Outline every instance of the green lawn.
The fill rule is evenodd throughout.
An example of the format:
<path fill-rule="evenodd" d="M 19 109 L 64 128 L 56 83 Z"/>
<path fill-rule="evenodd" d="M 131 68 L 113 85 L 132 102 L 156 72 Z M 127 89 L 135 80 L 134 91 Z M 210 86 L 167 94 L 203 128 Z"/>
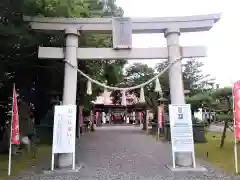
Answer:
<path fill-rule="evenodd" d="M 39 145 L 38 148 L 36 156 L 36 158 L 32 158 L 34 157 L 29 153 L 23 153 L 22 155 L 14 156 L 13 155 L 12 162 L 12 176 L 16 175 L 22 172 L 26 169 L 40 164 L 50 159 L 51 157 L 51 146 L 45 145 Z M 5 155 L 0 155 L 0 160 L 1 158 L 0 165 L 0 180 L 5 180 L 7 179 L 8 165 L 8 156 L 7 154 Z"/>
<path fill-rule="evenodd" d="M 230 132 L 228 132 L 226 137 L 224 146 L 223 148 L 219 148 L 221 136 L 221 133 L 211 132 L 207 132 L 206 135 L 208 142 L 204 144 L 196 144 L 195 146 L 195 150 L 196 156 L 200 158 L 205 159 L 211 163 L 216 167 L 224 169 L 227 172 L 231 173 L 235 173 L 234 158 L 234 134 Z M 240 153 L 238 153 L 238 158 L 240 161 Z M 240 166 L 240 162 L 239 161 L 238 166 Z M 239 151 L 239 146 L 238 149 Z"/>
<path fill-rule="evenodd" d="M 206 160 L 215 166 L 215 167 L 224 169 L 226 172 L 231 173 L 235 173 L 234 156 L 234 135 L 232 132 L 228 132 L 226 137 L 224 147 L 219 149 L 221 137 L 221 133 L 213 132 L 207 132 L 206 135 L 208 142 L 203 144 L 195 144 L 195 153 L 197 158 Z M 238 152 L 239 150 L 238 157 L 239 161 L 238 165 L 240 171 L 240 144 L 238 144 Z M 161 136 L 158 140 L 166 142 L 166 140 L 162 137 Z M 152 135 L 154 139 L 158 139 L 156 135 Z"/>

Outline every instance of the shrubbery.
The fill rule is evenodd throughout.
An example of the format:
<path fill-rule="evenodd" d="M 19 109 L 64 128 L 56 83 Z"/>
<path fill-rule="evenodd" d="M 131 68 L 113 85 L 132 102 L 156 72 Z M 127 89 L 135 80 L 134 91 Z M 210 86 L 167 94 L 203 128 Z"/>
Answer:
<path fill-rule="evenodd" d="M 217 121 L 227 121 L 225 120 L 232 121 L 233 120 L 233 116 L 229 114 L 218 114 L 216 115 Z"/>

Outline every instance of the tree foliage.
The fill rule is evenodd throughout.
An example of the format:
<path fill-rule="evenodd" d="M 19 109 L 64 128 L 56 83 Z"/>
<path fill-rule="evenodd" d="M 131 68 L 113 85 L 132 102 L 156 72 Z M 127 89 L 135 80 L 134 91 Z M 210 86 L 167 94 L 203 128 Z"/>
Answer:
<path fill-rule="evenodd" d="M 58 60 L 42 59 L 38 59 L 38 46 L 64 47 L 64 34 L 60 32 L 36 32 L 29 27 L 29 24 L 23 21 L 23 15 L 34 16 L 65 17 L 100 17 L 123 16 L 123 10 L 115 4 L 115 0 L 102 1 L 82 0 L 70 0 L 66 1 L 58 0 L 24 0 L 15 1 L 5 0 L 0 2 L 0 83 L 0 125 L 2 129 L 8 118 L 7 113 L 11 108 L 9 105 L 11 101 L 13 83 L 15 83 L 19 94 L 19 100 L 27 103 L 29 107 L 33 107 L 32 111 L 35 115 L 37 125 L 41 119 L 48 114 L 49 109 L 51 109 L 53 101 L 58 96 L 61 101 L 63 87 L 64 65 L 62 61 Z M 107 80 L 110 85 L 115 85 L 122 79 L 122 69 L 126 61 L 116 61 L 118 60 L 104 61 L 87 60 L 85 61 L 80 61 L 78 65 L 80 69 L 89 75 L 93 78 L 103 82 Z M 92 34 L 84 34 L 84 32 L 80 35 L 79 47 L 112 47 L 112 39 L 111 35 Z M 102 91 L 99 87 L 93 86 L 93 96 L 86 96 L 86 79 L 79 75 L 78 80 L 78 89 L 77 94 L 78 104 L 82 104 L 89 105 L 90 100 L 96 97 Z M 2 136 L 2 130 L 1 130 L 0 141 Z"/>

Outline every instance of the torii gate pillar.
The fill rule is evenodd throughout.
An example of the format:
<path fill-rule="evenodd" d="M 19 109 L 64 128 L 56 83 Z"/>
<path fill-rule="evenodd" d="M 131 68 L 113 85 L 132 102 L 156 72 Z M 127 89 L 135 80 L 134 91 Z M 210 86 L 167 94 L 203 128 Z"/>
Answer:
<path fill-rule="evenodd" d="M 182 72 L 182 65 L 181 61 L 178 61 L 172 65 L 169 69 L 169 80 L 170 90 L 171 104 L 185 104 L 185 100 L 183 83 Z M 168 52 L 169 58 L 168 57 L 169 63 L 175 62 L 177 59 L 181 58 L 180 45 L 179 40 L 180 32 L 179 28 L 170 28 L 166 30 L 164 35 L 167 41 Z M 176 165 L 185 166 L 191 167 L 193 163 L 192 156 L 191 152 L 184 152 L 179 153 L 176 153 L 176 156 L 175 161 Z"/>
<path fill-rule="evenodd" d="M 64 84 L 63 91 L 63 105 L 76 105 L 77 84 L 77 69 L 73 68 L 67 64 L 65 64 Z M 78 30 L 75 28 L 69 28 L 65 30 L 65 36 L 66 34 L 65 41 L 66 39 L 65 46 L 65 60 L 72 64 L 72 65 L 77 66 L 78 64 L 77 58 L 78 40 Z M 69 166 L 72 162 L 72 158 L 73 158 L 72 154 L 59 154 L 58 157 L 58 166 L 63 167 Z"/>

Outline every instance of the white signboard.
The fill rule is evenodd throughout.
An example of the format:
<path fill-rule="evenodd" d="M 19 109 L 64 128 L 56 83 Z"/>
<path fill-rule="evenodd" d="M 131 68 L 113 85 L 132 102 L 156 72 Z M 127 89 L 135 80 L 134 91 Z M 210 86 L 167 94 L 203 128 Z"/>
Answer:
<path fill-rule="evenodd" d="M 173 165 L 175 168 L 175 153 L 178 152 L 190 152 L 192 153 L 193 163 L 194 168 L 195 166 L 195 155 L 194 148 L 193 131 L 192 124 L 191 109 L 190 104 L 170 104 L 169 107 L 170 124 L 171 132 L 171 139 L 173 158 Z"/>
<path fill-rule="evenodd" d="M 113 40 L 113 48 L 116 49 L 131 49 L 132 47 L 132 23 L 130 18 L 124 17 L 116 17 L 112 19 L 112 24 L 113 30 L 112 28 Z"/>
<path fill-rule="evenodd" d="M 75 153 L 75 148 L 76 128 L 76 105 L 60 105 L 56 106 L 55 105 L 54 120 L 53 140 L 53 153 Z"/>

